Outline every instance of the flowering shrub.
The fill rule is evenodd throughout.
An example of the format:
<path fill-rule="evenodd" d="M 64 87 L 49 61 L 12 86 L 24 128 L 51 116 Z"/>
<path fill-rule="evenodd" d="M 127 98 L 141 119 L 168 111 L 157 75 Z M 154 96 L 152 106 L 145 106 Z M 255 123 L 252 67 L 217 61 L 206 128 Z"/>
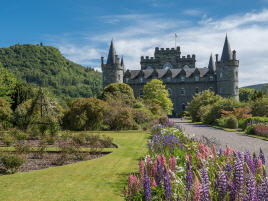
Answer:
<path fill-rule="evenodd" d="M 258 157 L 255 153 L 252 156 L 249 152 L 241 153 L 227 146 L 225 150 L 217 149 L 214 145 L 210 146 L 204 143 L 195 141 L 186 137 L 180 129 L 161 126 L 153 128 L 154 132 L 151 140 L 149 143 L 149 154 L 139 164 L 139 174 L 129 176 L 128 188 L 124 190 L 125 200 L 167 200 L 165 201 L 178 200 L 194 201 L 217 200 L 240 201 L 249 200 L 264 201 L 268 200 L 268 179 L 265 173 L 265 158 L 261 149 Z"/>

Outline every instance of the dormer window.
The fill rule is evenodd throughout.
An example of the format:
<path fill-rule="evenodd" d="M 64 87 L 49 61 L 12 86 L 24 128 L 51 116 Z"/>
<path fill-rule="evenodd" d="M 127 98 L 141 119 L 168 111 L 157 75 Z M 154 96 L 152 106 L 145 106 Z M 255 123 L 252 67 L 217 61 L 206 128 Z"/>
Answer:
<path fill-rule="evenodd" d="M 139 81 L 142 83 L 143 81 L 143 77 L 140 77 Z"/>
<path fill-rule="evenodd" d="M 166 79 L 169 83 L 171 81 L 171 77 L 167 77 Z"/>
<path fill-rule="evenodd" d="M 185 81 L 185 77 L 183 76 L 181 76 L 181 81 Z"/>
<path fill-rule="evenodd" d="M 171 69 L 172 67 L 171 63 L 167 62 L 163 65 L 164 70 L 165 69 Z"/>
<path fill-rule="evenodd" d="M 197 74 L 194 78 L 195 81 L 199 81 L 199 76 Z"/>
<path fill-rule="evenodd" d="M 129 81 L 129 78 L 125 78 L 126 83 L 130 82 Z"/>
<path fill-rule="evenodd" d="M 151 66 L 147 66 L 147 69 L 153 69 L 153 67 Z"/>

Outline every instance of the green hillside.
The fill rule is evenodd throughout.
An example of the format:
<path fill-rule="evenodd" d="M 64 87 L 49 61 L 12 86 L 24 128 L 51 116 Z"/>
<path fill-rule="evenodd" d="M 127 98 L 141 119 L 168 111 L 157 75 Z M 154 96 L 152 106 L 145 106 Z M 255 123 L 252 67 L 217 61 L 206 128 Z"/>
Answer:
<path fill-rule="evenodd" d="M 8 48 L 0 48 L 0 60 L 5 68 L 6 68 L 16 76 L 18 80 L 23 81 L 47 88 L 57 96 L 60 97 L 90 97 L 99 95 L 102 89 L 102 77 L 100 72 L 98 72 L 91 68 L 87 68 L 70 61 L 63 56 L 62 55 L 59 50 L 53 47 L 49 46 L 35 45 L 28 44 L 24 45 L 15 45 Z"/>
<path fill-rule="evenodd" d="M 268 86 L 268 83 L 263 83 L 265 84 L 259 84 L 253 85 L 242 87 L 243 88 L 249 88 L 257 90 L 260 90 L 267 86 Z"/>

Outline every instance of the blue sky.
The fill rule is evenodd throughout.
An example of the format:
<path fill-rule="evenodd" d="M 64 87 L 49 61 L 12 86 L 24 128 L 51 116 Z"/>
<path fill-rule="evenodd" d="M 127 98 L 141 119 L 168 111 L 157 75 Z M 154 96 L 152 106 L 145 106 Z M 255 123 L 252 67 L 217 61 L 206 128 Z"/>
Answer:
<path fill-rule="evenodd" d="M 90 66 L 100 69 L 100 56 L 107 56 L 110 39 L 114 39 L 118 55 L 124 55 L 126 67 L 130 69 L 138 69 L 140 56 L 153 56 L 153 51 L 156 46 L 163 47 L 174 47 L 174 32 L 179 35 L 177 44 L 181 46 L 182 54 L 196 54 L 198 68 L 207 66 L 210 54 L 221 53 L 225 35 L 228 34 L 232 49 L 237 49 L 237 56 L 240 61 L 240 86 L 268 82 L 268 0 L 243 0 L 186 0 L 137 0 L 133 1 L 121 0 L 48 0 L 44 1 L 38 0 L 12 0 L 6 1 L 0 0 L 0 24 L 1 30 L 0 47 L 6 47 L 18 43 L 23 44 L 27 43 L 36 44 L 42 41 L 46 45 L 56 46 L 69 59 L 85 66 Z"/>

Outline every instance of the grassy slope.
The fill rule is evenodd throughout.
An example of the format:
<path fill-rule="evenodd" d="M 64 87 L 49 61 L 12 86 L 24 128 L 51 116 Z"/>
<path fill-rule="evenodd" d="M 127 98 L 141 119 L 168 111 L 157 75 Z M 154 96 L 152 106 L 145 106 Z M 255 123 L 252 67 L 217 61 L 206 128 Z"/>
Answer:
<path fill-rule="evenodd" d="M 98 159 L 88 161 L 80 162 L 74 164 L 24 173 L 17 173 L 13 175 L 3 176 L 0 177 L 0 200 L 21 201 L 44 200 L 48 201 L 55 200 L 63 201 L 91 200 L 95 201 L 104 200 L 110 201 L 115 200 L 123 200 L 122 193 L 122 189 L 127 180 L 128 173 L 138 170 L 137 160 L 146 153 L 146 142 L 147 134 L 139 132 L 105 132 L 105 135 L 108 135 L 114 138 L 114 142 L 120 147 L 112 153 Z"/>

